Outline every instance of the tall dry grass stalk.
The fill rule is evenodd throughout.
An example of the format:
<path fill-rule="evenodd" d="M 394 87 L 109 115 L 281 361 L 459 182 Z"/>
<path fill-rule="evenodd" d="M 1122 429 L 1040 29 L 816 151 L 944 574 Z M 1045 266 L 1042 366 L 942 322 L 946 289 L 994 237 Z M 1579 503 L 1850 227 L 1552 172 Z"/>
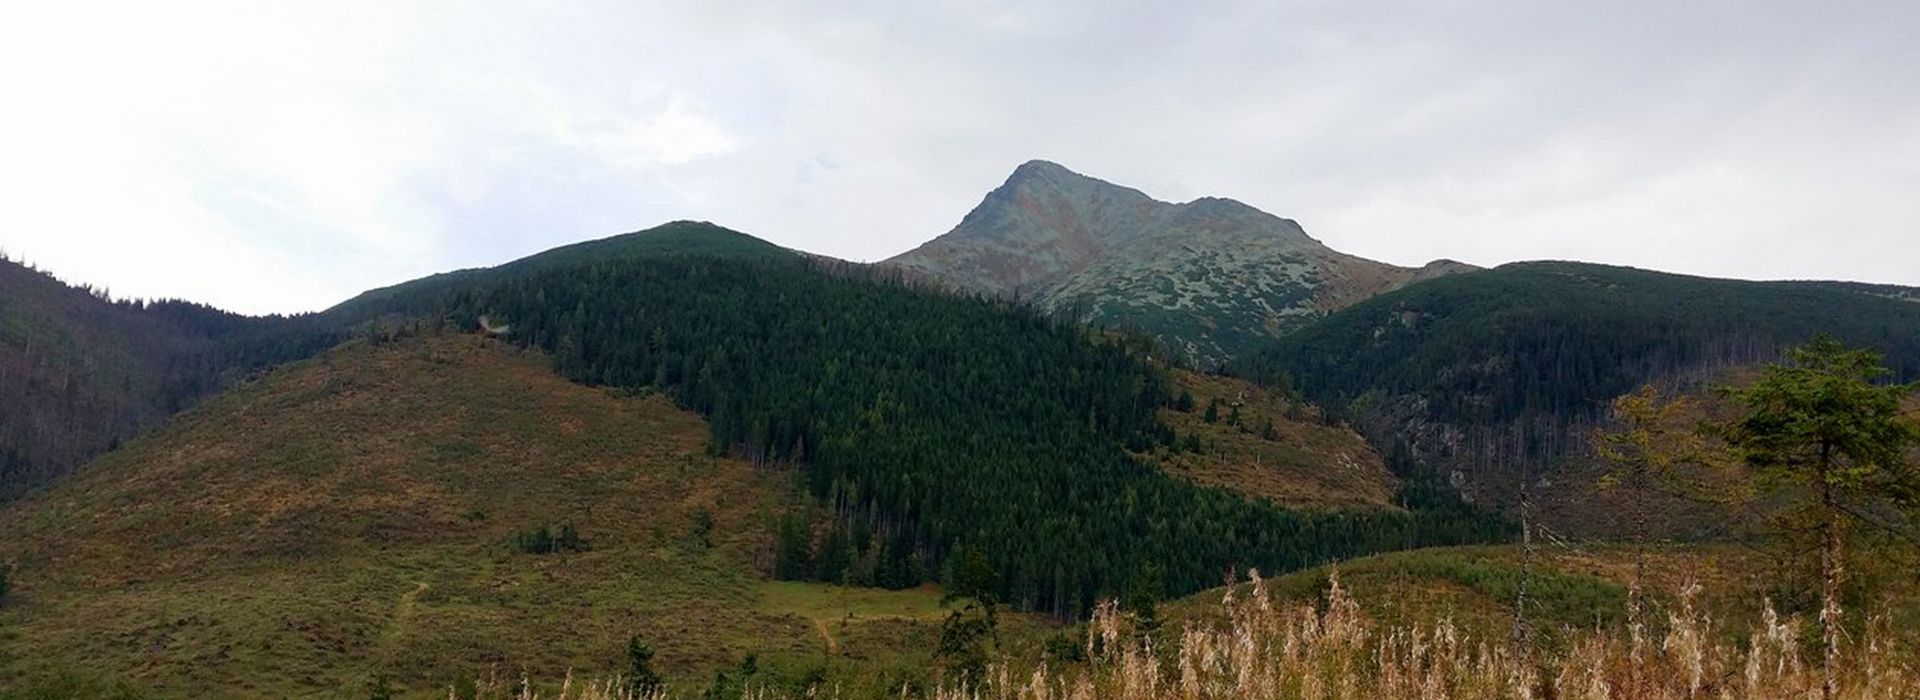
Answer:
<path fill-rule="evenodd" d="M 1504 640 L 1475 640 L 1444 619 L 1430 626 L 1381 628 L 1367 618 L 1334 573 L 1322 608 L 1307 604 L 1275 605 L 1256 571 L 1246 589 L 1227 588 L 1215 622 L 1189 624 L 1180 631 L 1176 649 L 1157 649 L 1148 637 L 1133 634 L 1130 621 L 1112 602 L 1097 606 L 1087 632 L 1088 663 L 1061 670 L 1044 665 L 1020 672 L 1005 664 L 992 669 L 979 687 L 949 687 L 933 692 L 926 700 L 1447 700 L 1456 699 L 1681 700 L 1797 700 L 1820 697 L 1824 670 L 1802 658 L 1802 622 L 1778 617 L 1770 605 L 1744 645 L 1716 643 L 1715 621 L 1695 604 L 1698 585 L 1683 588 L 1662 632 L 1637 624 L 1624 635 L 1593 631 L 1557 655 L 1525 649 L 1520 657 Z M 1920 697 L 1920 671 L 1912 651 L 1894 648 L 1890 619 L 1875 617 L 1861 641 L 1853 645 L 1839 674 L 1846 700 L 1910 700 Z M 618 684 L 574 687 L 570 681 L 557 700 L 631 700 L 616 692 Z M 537 696 L 481 696 L 535 700 Z"/>

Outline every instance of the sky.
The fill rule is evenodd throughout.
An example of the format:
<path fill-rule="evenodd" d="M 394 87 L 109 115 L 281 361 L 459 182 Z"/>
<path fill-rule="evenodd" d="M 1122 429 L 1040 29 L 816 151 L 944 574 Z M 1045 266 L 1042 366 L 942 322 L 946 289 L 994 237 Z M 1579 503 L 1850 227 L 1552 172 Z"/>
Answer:
<path fill-rule="evenodd" d="M 1172 201 L 1223 195 L 1298 221 L 1315 237 L 1342 251 L 1409 266 L 1444 257 L 1485 265 L 1531 259 L 1575 259 L 1741 279 L 1831 278 L 1920 285 L 1920 2 L 1248 2 L 1008 1 L 257 2 L 7 3 L 0 26 L 0 251 L 69 280 L 107 287 L 116 297 L 184 298 L 250 313 L 316 311 L 369 289 L 449 269 L 496 264 L 555 246 L 686 219 L 709 220 L 794 248 L 861 261 L 885 259 L 947 231 L 1020 163 L 1038 157 Z"/>

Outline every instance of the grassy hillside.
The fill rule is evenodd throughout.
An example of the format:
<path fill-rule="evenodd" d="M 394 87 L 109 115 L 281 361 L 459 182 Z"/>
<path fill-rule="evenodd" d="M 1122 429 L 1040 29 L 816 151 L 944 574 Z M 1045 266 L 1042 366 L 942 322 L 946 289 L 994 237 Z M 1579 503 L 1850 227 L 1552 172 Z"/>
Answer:
<path fill-rule="evenodd" d="M 1363 302 L 1296 332 L 1242 365 L 1244 374 L 1289 385 L 1353 422 L 1381 451 L 1448 472 L 1469 492 L 1491 502 L 1511 501 L 1523 467 L 1550 479 L 1559 460 L 1583 451 L 1588 434 L 1612 399 L 1651 381 L 1697 385 L 1730 368 L 1774 361 L 1782 350 L 1821 333 L 1880 350 L 1899 377 L 1920 377 L 1920 306 L 1864 286 L 1790 282 L 1767 283 L 1701 278 L 1590 264 L 1549 262 L 1518 264 L 1427 281 Z"/>
<path fill-rule="evenodd" d="M 657 395 L 624 398 L 561 379 L 543 356 L 473 336 L 432 335 L 378 343 L 360 341 L 277 371 L 173 419 L 164 430 L 99 459 L 51 490 L 0 510 L 0 561 L 16 567 L 15 592 L 0 613 L 0 688 L 70 671 L 120 678 L 163 697 L 364 696 L 364 683 L 375 674 L 391 674 L 399 687 L 439 694 L 460 674 L 501 670 L 556 679 L 569 668 L 611 668 L 621 663 L 626 636 L 637 633 L 661 651 L 656 663 L 678 684 L 692 684 L 757 653 L 771 678 L 820 670 L 838 677 L 858 658 L 864 673 L 926 667 L 932 646 L 934 591 L 842 594 L 827 586 L 764 583 L 773 515 L 791 494 L 792 472 L 709 456 L 706 423 Z M 517 550 L 516 533 L 563 522 L 578 528 L 586 551 L 538 555 Z"/>
<path fill-rule="evenodd" d="M 1388 471 L 1380 455 L 1352 430 L 1320 423 L 1318 409 L 1238 378 L 1175 370 L 1171 392 L 1181 397 L 1158 413 L 1178 438 L 1171 445 L 1160 445 L 1140 454 L 1142 460 L 1167 472 L 1201 484 L 1223 488 L 1294 509 L 1394 509 L 1399 480 Z M 1214 407 L 1215 420 L 1207 421 L 1208 406 Z"/>

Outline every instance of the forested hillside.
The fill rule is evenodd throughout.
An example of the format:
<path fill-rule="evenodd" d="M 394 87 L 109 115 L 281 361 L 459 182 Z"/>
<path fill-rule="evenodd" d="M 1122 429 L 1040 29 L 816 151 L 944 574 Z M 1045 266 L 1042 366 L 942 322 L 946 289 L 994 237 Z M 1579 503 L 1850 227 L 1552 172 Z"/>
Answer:
<path fill-rule="evenodd" d="M 333 336 L 303 319 L 243 317 L 191 302 L 113 300 L 104 290 L 69 285 L 42 271 L 0 257 L 0 501 L 7 500 L 59 476 L 255 368 L 303 356 L 335 342 Z"/>
<path fill-rule="evenodd" d="M 483 315 L 510 328 L 509 339 L 552 352 L 559 372 L 582 383 L 661 390 L 710 419 L 715 449 L 804 469 L 806 488 L 845 525 L 869 528 L 882 551 L 879 583 L 899 588 L 935 577 L 951 553 L 967 547 L 984 552 L 996 573 L 1005 600 L 1069 614 L 1126 585 L 1140 565 L 1156 564 L 1175 593 L 1215 584 L 1228 564 L 1253 564 L 1277 571 L 1380 550 L 1500 537 L 1505 525 L 1456 510 L 1304 515 L 1170 478 L 1127 454 L 1177 437 L 1154 414 L 1171 400 L 1165 375 L 1145 363 L 1130 344 L 1042 318 L 1009 302 L 958 298 L 869 279 L 860 270 L 829 272 L 799 255 L 746 254 L 740 233 L 684 222 L 661 229 L 692 245 L 659 246 L 651 255 L 586 256 L 569 264 L 507 266 L 357 304 L 353 313 L 439 313 L 468 324 Z"/>
<path fill-rule="evenodd" d="M 748 235 L 703 222 L 675 221 L 647 230 L 562 246 L 494 267 L 458 270 L 367 291 L 320 314 L 339 327 L 363 323 L 381 314 L 427 310 L 449 294 L 469 289 L 473 284 L 596 262 L 609 263 L 625 259 L 653 257 L 708 257 L 771 260 L 791 260 L 799 254 Z"/>
<path fill-rule="evenodd" d="M 1801 282 L 1754 282 L 1701 278 L 1581 263 L 1542 262 L 1517 264 L 1424 282 L 1356 305 L 1292 334 L 1241 365 L 1241 370 L 1270 383 L 1288 386 L 1356 423 L 1393 461 L 1418 461 L 1452 471 L 1468 492 L 1499 501 L 1516 497 L 1522 468 L 1548 478 L 1559 459 L 1584 451 L 1588 433 L 1613 398 L 1654 380 L 1697 389 L 1727 369 L 1773 361 L 1784 348 L 1823 332 L 1885 353 L 1888 365 L 1901 377 L 1920 377 L 1920 306 L 1876 286 Z"/>

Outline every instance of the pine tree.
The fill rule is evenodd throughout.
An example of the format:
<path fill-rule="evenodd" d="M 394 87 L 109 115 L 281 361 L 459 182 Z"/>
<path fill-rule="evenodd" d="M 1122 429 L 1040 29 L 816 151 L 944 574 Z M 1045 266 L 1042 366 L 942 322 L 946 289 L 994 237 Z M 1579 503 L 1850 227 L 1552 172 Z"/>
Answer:
<path fill-rule="evenodd" d="M 811 547 L 812 543 L 811 529 L 805 517 L 797 512 L 784 515 L 779 526 L 774 576 L 778 580 L 803 580 L 808 577 L 812 567 Z"/>
<path fill-rule="evenodd" d="M 626 648 L 627 664 L 625 679 L 628 691 L 634 698 L 644 698 L 660 690 L 662 679 L 652 667 L 651 663 L 655 652 L 636 635 L 632 635 L 629 640 Z"/>
<path fill-rule="evenodd" d="M 1133 615 L 1137 629 L 1142 633 L 1151 634 L 1161 626 L 1156 609 L 1162 594 L 1162 586 L 1158 569 L 1155 564 L 1148 562 L 1137 568 L 1124 603 L 1124 608 Z"/>
<path fill-rule="evenodd" d="M 946 582 L 942 605 L 964 604 L 953 609 L 943 623 L 936 656 L 941 659 L 947 671 L 955 676 L 950 682 L 977 686 L 985 671 L 997 639 L 997 597 L 995 590 L 997 576 L 980 551 L 969 549 L 955 555 L 957 564 Z"/>
<path fill-rule="evenodd" d="M 585 550 L 585 545 L 575 526 L 571 522 L 561 524 L 553 543 L 554 551 L 576 552 Z"/>
<path fill-rule="evenodd" d="M 827 583 L 846 584 L 853 557 L 851 544 L 843 526 L 836 522 L 827 535 L 814 562 L 816 579 Z"/>
<path fill-rule="evenodd" d="M 1202 419 L 1208 424 L 1216 423 L 1219 419 L 1219 399 L 1216 398 L 1209 401 Z"/>
<path fill-rule="evenodd" d="M 1822 609 L 1819 617 L 1825 649 L 1823 696 L 1829 700 L 1838 694 L 1841 624 L 1840 591 L 1844 576 L 1842 543 L 1851 522 L 1877 523 L 1860 514 L 1888 507 L 1920 511 L 1920 474 L 1908 460 L 1909 451 L 1920 442 L 1920 427 L 1903 415 L 1903 403 L 1920 384 L 1889 385 L 1878 382 L 1889 373 L 1875 352 L 1849 348 L 1826 335 L 1790 352 L 1788 363 L 1768 367 L 1760 381 L 1732 393 L 1746 412 L 1729 426 L 1729 442 L 1740 452 L 1756 490 L 1764 497 L 1787 497 L 1818 524 Z"/>

